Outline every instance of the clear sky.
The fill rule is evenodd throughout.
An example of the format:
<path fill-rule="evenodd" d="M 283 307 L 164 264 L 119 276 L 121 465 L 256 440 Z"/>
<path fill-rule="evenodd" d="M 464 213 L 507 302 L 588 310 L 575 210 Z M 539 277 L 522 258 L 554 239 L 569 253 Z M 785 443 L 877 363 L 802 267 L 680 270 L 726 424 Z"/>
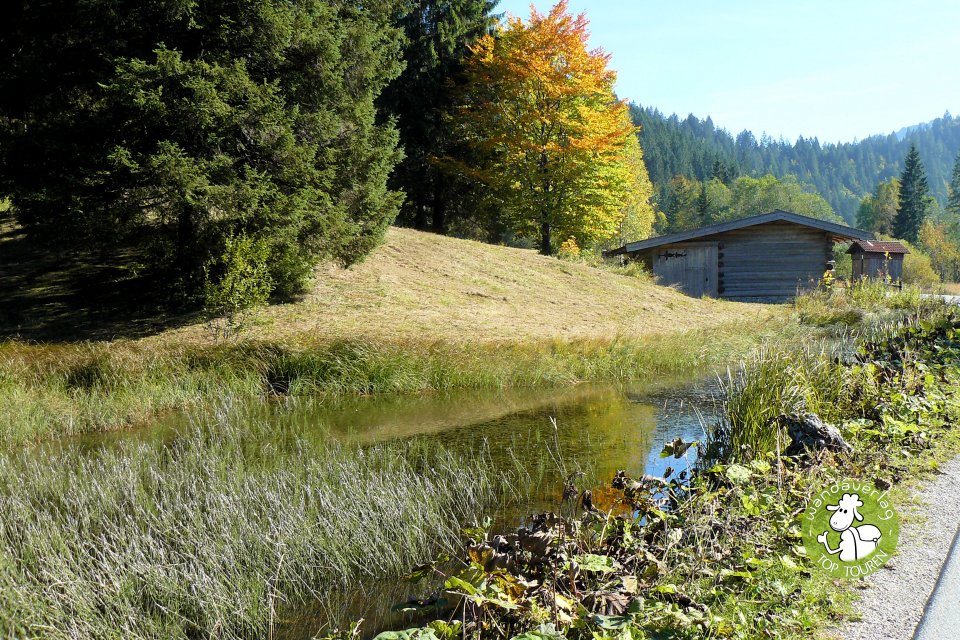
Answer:
<path fill-rule="evenodd" d="M 586 13 L 591 22 L 591 44 L 612 54 L 611 66 L 618 71 L 617 90 L 621 97 L 671 113 L 712 116 L 715 124 L 736 133 L 744 129 L 792 140 L 801 135 L 826 141 L 848 141 L 934 119 L 947 111 L 960 114 L 960 0 L 913 0 L 894 2 L 883 0 L 636 0 L 570 0 L 571 11 Z M 497 10 L 528 17 L 530 0 L 502 0 Z M 547 11 L 554 2 L 536 0 L 538 10 Z"/>

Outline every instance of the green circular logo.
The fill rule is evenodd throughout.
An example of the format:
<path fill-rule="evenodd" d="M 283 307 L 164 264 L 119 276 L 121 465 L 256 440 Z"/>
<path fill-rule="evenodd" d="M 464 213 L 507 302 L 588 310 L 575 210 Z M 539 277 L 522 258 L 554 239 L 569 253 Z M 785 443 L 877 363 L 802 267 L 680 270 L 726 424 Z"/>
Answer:
<path fill-rule="evenodd" d="M 898 518 L 886 492 L 879 491 L 873 484 L 857 480 L 841 480 L 821 489 L 810 501 L 802 517 L 802 528 L 804 545 L 808 555 L 820 569 L 838 578 L 857 578 L 869 575 L 884 565 L 892 556 L 897 544 L 899 528 Z"/>

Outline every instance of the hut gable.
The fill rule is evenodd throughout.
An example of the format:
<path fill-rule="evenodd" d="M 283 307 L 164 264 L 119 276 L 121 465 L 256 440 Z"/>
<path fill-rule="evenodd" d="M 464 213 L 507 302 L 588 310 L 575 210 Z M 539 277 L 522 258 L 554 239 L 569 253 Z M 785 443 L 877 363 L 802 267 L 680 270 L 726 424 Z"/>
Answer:
<path fill-rule="evenodd" d="M 833 244 L 838 241 L 873 240 L 873 235 L 864 231 L 779 210 L 768 213 L 627 244 L 607 255 L 624 255 L 647 264 L 662 284 L 677 287 L 691 295 L 743 299 L 786 299 L 796 294 L 798 290 L 814 286 L 830 266 Z"/>

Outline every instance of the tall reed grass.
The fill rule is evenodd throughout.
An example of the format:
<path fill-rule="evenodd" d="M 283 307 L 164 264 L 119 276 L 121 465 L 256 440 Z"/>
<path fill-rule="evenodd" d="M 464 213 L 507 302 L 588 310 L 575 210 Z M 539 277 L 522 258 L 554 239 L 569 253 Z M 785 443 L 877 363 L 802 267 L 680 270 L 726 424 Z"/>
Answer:
<path fill-rule="evenodd" d="M 278 434 L 265 425 L 239 423 L 232 412 L 223 412 L 167 443 L 123 443 L 89 454 L 75 447 L 39 452 L 32 448 L 0 454 L 0 637 L 89 638 L 267 638 L 282 604 L 320 597 L 326 588 L 352 584 L 364 577 L 385 576 L 405 571 L 455 544 L 461 526 L 474 520 L 484 508 L 518 498 L 534 477 L 518 464 L 494 465 L 485 449 L 461 456 L 414 443 L 386 445 L 357 450 L 296 434 Z"/>
<path fill-rule="evenodd" d="M 0 344 L 0 446 L 118 428 L 148 419 L 161 410 L 205 405 L 224 393 L 247 398 L 270 394 L 316 394 L 323 395 L 410 392 L 453 389 L 489 389 L 567 385 L 588 380 L 623 380 L 685 375 L 705 375 L 769 337 L 784 331 L 785 323 L 745 324 L 665 336 L 529 343 L 461 345 L 421 342 L 371 344 L 359 342 L 277 344 L 249 342 L 208 346 L 148 346 L 142 342 L 37 345 L 9 342 Z"/>
<path fill-rule="evenodd" d="M 842 400 L 849 375 L 844 368 L 836 364 L 836 351 L 840 346 L 814 342 L 789 352 L 771 349 L 761 349 L 752 358 L 744 360 L 720 377 L 720 387 L 723 400 L 720 424 L 713 433 L 713 441 L 707 449 L 713 451 L 713 456 L 725 460 L 749 460 L 760 454 L 782 450 L 789 444 L 784 433 L 776 425 L 777 416 L 811 411 L 826 416 L 834 413 Z"/>
<path fill-rule="evenodd" d="M 855 282 L 846 288 L 837 286 L 829 290 L 819 290 L 805 293 L 797 297 L 794 304 L 795 309 L 802 322 L 818 326 L 839 325 L 854 327 L 868 322 L 899 317 L 907 313 L 916 313 L 942 304 L 942 302 L 923 296 L 920 287 L 912 285 L 904 285 L 900 290 L 878 280 L 864 279 Z"/>
<path fill-rule="evenodd" d="M 762 349 L 720 377 L 723 409 L 721 419 L 708 444 L 707 464 L 714 460 L 749 460 L 759 454 L 778 451 L 788 445 L 787 436 L 777 425 L 776 418 L 783 414 L 811 412 L 828 421 L 837 421 L 875 411 L 876 403 L 884 401 L 874 376 L 864 367 L 843 365 L 859 344 L 879 341 L 896 334 L 905 327 L 931 326 L 951 315 L 952 309 L 941 302 L 922 303 L 908 315 L 879 315 L 839 340 L 796 345 L 789 351 Z"/>

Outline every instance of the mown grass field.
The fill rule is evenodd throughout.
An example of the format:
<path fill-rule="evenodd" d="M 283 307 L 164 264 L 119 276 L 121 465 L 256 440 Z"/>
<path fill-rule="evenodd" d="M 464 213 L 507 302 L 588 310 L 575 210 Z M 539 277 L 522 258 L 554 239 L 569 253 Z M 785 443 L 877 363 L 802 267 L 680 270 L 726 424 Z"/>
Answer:
<path fill-rule="evenodd" d="M 534 251 L 486 244 L 393 227 L 382 245 L 366 261 L 348 269 L 326 265 L 318 269 L 314 289 L 298 303 L 272 306 L 253 314 L 239 337 L 268 337 L 280 341 L 359 339 L 370 341 L 439 341 L 455 343 L 631 338 L 709 328 L 732 322 L 761 320 L 775 316 L 777 311 L 769 306 L 694 299 L 642 279 L 591 266 L 543 256 Z M 159 341 L 207 340 L 203 325 L 195 324 L 158 335 Z"/>
<path fill-rule="evenodd" d="M 412 392 L 459 388 L 473 389 L 567 385 L 587 380 L 620 380 L 682 375 L 703 375 L 791 327 L 785 307 L 693 299 L 644 279 L 601 268 L 541 256 L 531 251 L 494 246 L 394 228 L 383 245 L 366 262 L 349 269 L 320 267 L 313 291 L 299 302 L 271 306 L 252 313 L 237 331 L 225 336 L 209 323 L 182 317 L 167 328 L 142 337 L 123 337 L 111 340 L 72 339 L 66 332 L 59 339 L 29 340 L 52 329 L 49 325 L 5 327 L 7 339 L 0 343 L 0 409 L 7 418 L 0 429 L 0 443 L 16 443 L 118 428 L 145 421 L 159 411 L 211 403 L 226 394 L 242 397 L 299 393 L 322 394 Z M 21 270 L 21 296 L 34 296 L 39 309 L 63 298 L 69 277 L 33 291 Z M 115 328 L 120 333 L 146 325 L 135 320 Z M 89 325 L 81 324 L 82 335 L 91 336 Z"/>

